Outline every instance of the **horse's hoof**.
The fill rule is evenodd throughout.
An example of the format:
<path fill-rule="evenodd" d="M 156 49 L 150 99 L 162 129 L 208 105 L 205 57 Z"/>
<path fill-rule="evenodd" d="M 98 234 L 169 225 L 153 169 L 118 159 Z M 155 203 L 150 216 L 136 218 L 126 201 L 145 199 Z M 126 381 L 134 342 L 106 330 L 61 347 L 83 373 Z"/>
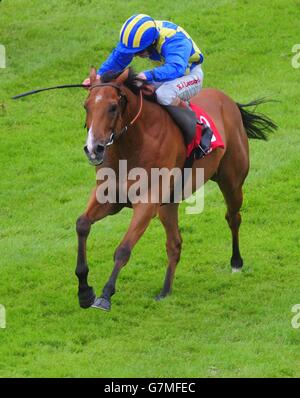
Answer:
<path fill-rule="evenodd" d="M 101 309 L 105 311 L 110 311 L 111 307 L 111 305 L 110 301 L 103 297 L 98 297 L 94 302 L 91 307 Z"/>
<path fill-rule="evenodd" d="M 236 268 L 233 267 L 232 269 L 232 273 L 238 273 L 242 272 L 242 267 Z"/>
<path fill-rule="evenodd" d="M 160 301 L 166 298 L 168 294 L 161 293 L 159 294 L 156 296 L 155 295 L 155 300 L 158 301 Z"/>
<path fill-rule="evenodd" d="M 92 287 L 87 287 L 89 288 L 83 291 L 79 291 L 78 295 L 79 303 L 81 308 L 88 308 L 94 303 L 96 296 Z"/>

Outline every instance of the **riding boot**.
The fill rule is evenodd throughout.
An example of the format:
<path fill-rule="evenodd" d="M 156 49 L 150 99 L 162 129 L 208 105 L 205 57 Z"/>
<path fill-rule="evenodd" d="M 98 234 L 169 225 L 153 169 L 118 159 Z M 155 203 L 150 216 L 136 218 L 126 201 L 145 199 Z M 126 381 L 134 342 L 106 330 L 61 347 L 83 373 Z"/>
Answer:
<path fill-rule="evenodd" d="M 207 154 L 208 153 L 211 146 L 211 141 L 213 134 L 213 132 L 210 127 L 202 122 L 198 121 L 197 124 L 201 125 L 202 130 L 201 135 L 201 140 L 199 145 L 199 149 L 198 156 L 196 154 L 196 158 L 201 158 Z"/>
<path fill-rule="evenodd" d="M 199 147 L 198 158 L 205 156 L 208 152 L 210 148 L 211 144 L 211 140 L 213 135 L 213 133 L 210 127 L 199 120 L 198 119 L 197 124 L 201 125 L 202 129 L 201 140 Z M 191 109 L 188 101 L 184 101 L 181 99 L 179 99 L 179 102 L 177 106 L 183 108 L 192 110 Z"/>
<path fill-rule="evenodd" d="M 170 113 L 172 117 L 183 132 L 186 145 L 192 142 L 193 138 L 195 137 L 197 124 L 200 124 L 202 127 L 202 136 L 198 152 L 200 158 L 208 153 L 210 146 L 210 142 L 213 134 L 210 128 L 197 119 L 196 113 L 191 109 L 189 102 L 184 101 L 177 97 L 173 102 L 172 105 L 166 106 L 165 105 L 165 109 Z"/>

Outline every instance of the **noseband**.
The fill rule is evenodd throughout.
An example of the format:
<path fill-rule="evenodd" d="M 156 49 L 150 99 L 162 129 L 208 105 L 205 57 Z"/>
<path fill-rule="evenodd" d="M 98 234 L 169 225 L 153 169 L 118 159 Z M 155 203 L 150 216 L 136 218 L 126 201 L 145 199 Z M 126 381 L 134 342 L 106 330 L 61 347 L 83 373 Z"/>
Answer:
<path fill-rule="evenodd" d="M 118 134 L 116 132 L 114 128 L 113 130 L 110 137 L 106 143 L 104 144 L 104 148 L 113 144 L 115 140 L 116 139 L 117 139 L 126 132 L 127 132 L 128 128 L 132 126 L 138 118 L 140 115 L 142 110 L 143 104 L 143 97 L 141 89 L 140 92 L 140 104 L 139 109 L 135 117 L 126 125 L 122 129 Z M 118 93 L 119 97 L 119 105 L 121 102 L 122 114 L 123 114 L 126 108 L 128 101 L 126 96 L 122 91 L 120 85 L 119 85 L 115 83 L 110 82 L 106 83 L 97 83 L 91 86 L 89 90 L 91 91 L 95 88 L 100 87 L 112 87 L 116 89 Z"/>

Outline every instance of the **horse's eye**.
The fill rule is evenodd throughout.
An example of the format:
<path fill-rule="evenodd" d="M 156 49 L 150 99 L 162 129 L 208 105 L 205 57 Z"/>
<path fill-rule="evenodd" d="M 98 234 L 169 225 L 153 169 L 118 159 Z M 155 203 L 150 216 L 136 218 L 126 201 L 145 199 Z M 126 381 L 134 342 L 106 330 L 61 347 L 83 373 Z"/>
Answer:
<path fill-rule="evenodd" d="M 116 112 L 118 107 L 117 104 L 112 104 L 109 108 L 109 112 L 111 113 L 115 113 Z"/>

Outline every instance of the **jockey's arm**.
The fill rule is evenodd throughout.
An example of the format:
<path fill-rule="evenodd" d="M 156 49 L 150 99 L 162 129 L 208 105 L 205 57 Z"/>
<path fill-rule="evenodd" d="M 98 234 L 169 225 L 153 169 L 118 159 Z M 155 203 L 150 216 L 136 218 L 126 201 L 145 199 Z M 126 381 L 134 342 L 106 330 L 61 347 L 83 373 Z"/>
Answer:
<path fill-rule="evenodd" d="M 100 67 L 97 72 L 97 76 L 100 81 L 100 76 L 104 73 L 108 71 L 112 71 L 117 72 L 121 71 L 127 67 L 131 62 L 133 58 L 133 54 L 125 54 L 121 53 L 115 49 L 114 49 L 107 59 Z M 82 84 L 88 86 L 89 86 L 90 82 L 90 78 L 86 78 L 83 82 Z"/>
<path fill-rule="evenodd" d="M 107 59 L 100 67 L 97 72 L 97 74 L 101 76 L 104 73 L 108 71 L 112 71 L 117 72 L 121 71 L 127 67 L 131 62 L 133 58 L 133 54 L 125 54 L 120 52 L 115 49 L 114 49 Z"/>
<path fill-rule="evenodd" d="M 144 72 L 148 82 L 150 83 L 154 81 L 159 82 L 168 81 L 173 80 L 180 77 L 184 75 L 185 71 L 188 66 L 190 56 L 192 48 L 192 43 L 187 39 L 182 40 L 176 40 L 164 43 L 162 50 L 162 56 L 164 57 L 165 61 L 164 65 L 155 68 Z"/>

